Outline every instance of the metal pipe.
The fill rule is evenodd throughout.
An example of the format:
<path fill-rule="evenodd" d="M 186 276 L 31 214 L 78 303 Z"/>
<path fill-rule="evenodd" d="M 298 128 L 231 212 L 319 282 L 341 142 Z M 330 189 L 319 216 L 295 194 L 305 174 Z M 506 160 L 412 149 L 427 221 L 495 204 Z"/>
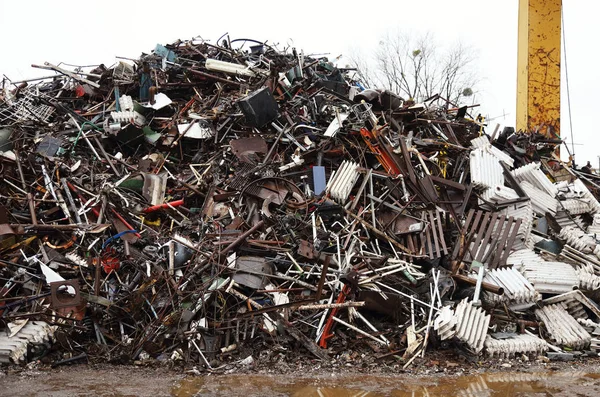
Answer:
<path fill-rule="evenodd" d="M 503 288 L 487 282 L 481 282 L 481 288 L 486 291 L 499 295 L 504 295 L 504 290 Z M 457 281 L 465 283 L 473 286 L 477 286 L 477 279 L 470 278 L 470 277 L 458 274 L 452 275 L 451 277 Z"/>

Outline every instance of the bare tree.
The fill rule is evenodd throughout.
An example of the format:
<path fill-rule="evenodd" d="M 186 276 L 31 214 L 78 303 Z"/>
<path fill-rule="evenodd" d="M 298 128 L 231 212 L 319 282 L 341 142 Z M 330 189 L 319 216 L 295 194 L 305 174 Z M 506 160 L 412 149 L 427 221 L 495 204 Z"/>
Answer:
<path fill-rule="evenodd" d="M 461 42 L 457 42 L 453 45 L 440 47 L 431 33 L 422 34 L 417 36 L 398 31 L 393 34 L 389 33 L 382 38 L 370 58 L 361 57 L 355 53 L 351 53 L 350 60 L 352 66 L 358 69 L 357 73 L 358 77 L 364 84 L 373 88 L 377 86 L 388 89 L 404 97 L 420 101 L 438 94 L 455 104 L 463 103 L 467 97 L 472 96 L 479 81 L 475 67 L 476 51 L 471 47 Z"/>

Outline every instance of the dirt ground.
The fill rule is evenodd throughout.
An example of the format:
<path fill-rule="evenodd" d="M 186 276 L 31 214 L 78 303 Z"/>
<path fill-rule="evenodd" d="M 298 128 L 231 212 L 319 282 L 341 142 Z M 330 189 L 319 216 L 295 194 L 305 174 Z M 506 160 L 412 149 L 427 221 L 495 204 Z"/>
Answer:
<path fill-rule="evenodd" d="M 170 368 L 163 366 L 150 367 L 95 365 L 77 365 L 52 369 L 48 367 L 14 368 L 2 370 L 0 377 L 0 396 L 109 396 L 113 397 L 132 396 L 173 396 L 178 397 L 201 396 L 309 396 L 334 397 L 351 395 L 358 396 L 473 396 L 600 396 L 600 359 L 588 359 L 584 361 L 552 362 L 537 360 L 486 361 L 468 366 L 445 360 L 433 360 L 425 358 L 412 369 L 403 372 L 402 367 L 383 363 L 379 369 L 357 367 L 348 362 L 340 366 L 330 365 L 308 365 L 301 368 L 267 368 L 256 365 L 225 367 L 214 373 Z"/>

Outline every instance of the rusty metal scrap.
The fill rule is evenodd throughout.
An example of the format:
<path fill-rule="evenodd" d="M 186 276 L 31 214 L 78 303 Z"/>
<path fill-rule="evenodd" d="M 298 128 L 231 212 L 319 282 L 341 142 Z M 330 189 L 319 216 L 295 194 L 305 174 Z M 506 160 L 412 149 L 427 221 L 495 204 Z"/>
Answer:
<path fill-rule="evenodd" d="M 20 363 L 47 353 L 59 364 L 73 357 L 121 362 L 160 357 L 213 369 L 212 360 L 225 360 L 243 350 L 277 348 L 323 361 L 351 344 L 391 359 L 402 350 L 405 367 L 427 352 L 449 344 L 494 356 L 546 352 L 545 341 L 515 333 L 541 330 L 556 342 L 565 331 L 554 317 L 553 297 L 576 286 L 594 291 L 600 283 L 600 259 L 597 179 L 553 158 L 556 142 L 507 130 L 489 137 L 485 122 L 437 95 L 418 105 L 385 90 L 363 89 L 352 69 L 340 68 L 330 60 L 245 39 L 213 43 L 197 39 L 162 45 L 136 59 L 121 59 L 113 66 L 67 68 L 45 63 L 57 75 L 17 84 L 4 77 L 0 93 L 0 308 L 4 362 Z M 581 299 L 564 309 L 573 330 L 579 321 L 598 324 L 600 313 L 591 309 L 592 299 Z M 41 342 L 22 333 L 43 324 L 43 349 L 30 357 L 21 352 Z M 588 346 L 590 339 L 566 339 L 562 345 L 578 348 Z"/>

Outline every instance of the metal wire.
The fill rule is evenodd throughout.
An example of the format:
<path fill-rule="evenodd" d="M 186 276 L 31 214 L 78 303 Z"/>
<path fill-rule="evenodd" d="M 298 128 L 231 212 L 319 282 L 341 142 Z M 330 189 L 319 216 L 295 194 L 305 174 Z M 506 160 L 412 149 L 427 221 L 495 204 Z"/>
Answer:
<path fill-rule="evenodd" d="M 568 74 L 567 55 L 566 36 L 565 32 L 565 28 L 564 7 L 562 7 L 561 10 L 562 34 L 564 52 L 565 76 L 567 96 L 568 105 L 569 123 L 570 133 L 571 139 L 572 153 L 573 163 L 575 163 L 575 154 L 573 133 L 572 118 L 571 104 L 570 97 L 570 91 Z"/>

